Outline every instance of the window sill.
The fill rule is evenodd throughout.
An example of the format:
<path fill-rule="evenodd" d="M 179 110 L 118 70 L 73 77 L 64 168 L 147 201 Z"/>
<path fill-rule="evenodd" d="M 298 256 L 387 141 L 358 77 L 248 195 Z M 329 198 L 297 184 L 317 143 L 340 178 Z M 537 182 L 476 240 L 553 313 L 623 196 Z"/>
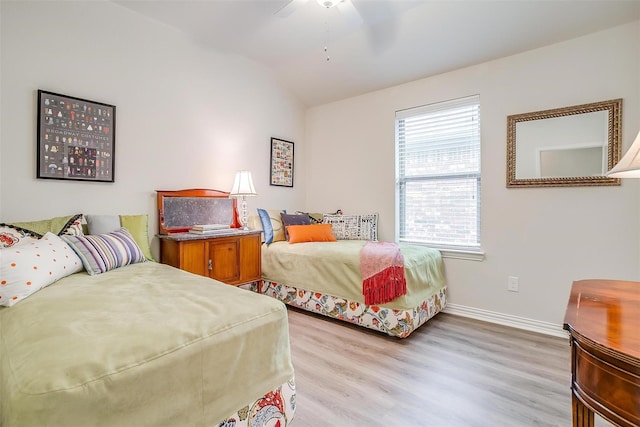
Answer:
<path fill-rule="evenodd" d="M 445 249 L 435 248 L 440 250 L 443 258 L 448 258 L 465 260 L 476 261 L 484 261 L 485 257 L 485 253 L 481 250 L 475 251 L 464 250 L 450 249 Z"/>
<path fill-rule="evenodd" d="M 475 249 L 460 249 L 416 242 L 407 241 L 403 241 L 403 243 L 408 243 L 414 245 L 419 245 L 428 247 L 439 250 L 443 258 L 459 259 L 463 260 L 478 261 L 484 261 L 485 257 L 485 252 L 481 248 Z"/>

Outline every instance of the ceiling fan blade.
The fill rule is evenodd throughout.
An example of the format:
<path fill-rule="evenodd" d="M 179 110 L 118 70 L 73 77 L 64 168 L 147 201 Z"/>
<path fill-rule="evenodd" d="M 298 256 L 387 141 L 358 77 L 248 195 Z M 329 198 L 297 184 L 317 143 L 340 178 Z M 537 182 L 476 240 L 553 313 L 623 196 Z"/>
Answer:
<path fill-rule="evenodd" d="M 274 11 L 274 15 L 283 18 L 287 17 L 297 10 L 299 6 L 307 2 L 309 0 L 288 0 L 282 7 L 275 12 Z"/>
<path fill-rule="evenodd" d="M 345 17 L 346 20 L 350 26 L 358 26 L 363 24 L 363 20 L 360 14 L 354 5 L 351 0 L 341 0 L 337 5 L 340 14 Z"/>

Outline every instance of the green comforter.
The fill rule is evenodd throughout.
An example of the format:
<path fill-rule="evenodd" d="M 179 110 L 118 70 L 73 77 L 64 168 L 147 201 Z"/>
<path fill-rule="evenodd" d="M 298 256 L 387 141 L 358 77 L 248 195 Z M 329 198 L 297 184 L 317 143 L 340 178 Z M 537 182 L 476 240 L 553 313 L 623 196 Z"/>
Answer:
<path fill-rule="evenodd" d="M 364 302 L 362 291 L 362 279 L 360 271 L 360 251 L 366 242 L 361 240 L 340 240 L 336 242 L 313 242 L 290 244 L 286 242 L 276 242 L 262 247 L 262 275 L 264 279 L 278 283 L 337 297 L 352 301 Z M 439 250 L 417 245 L 399 244 L 404 258 L 407 287 L 407 294 L 380 306 L 394 309 L 413 309 L 446 285 L 442 259 Z"/>
<path fill-rule="evenodd" d="M 286 309 L 279 301 L 153 262 L 146 262 L 125 267 L 95 276 L 77 273 L 58 281 L 10 308 L 0 308 L 0 426 L 210 426 L 236 411 L 243 405 L 292 378 Z"/>

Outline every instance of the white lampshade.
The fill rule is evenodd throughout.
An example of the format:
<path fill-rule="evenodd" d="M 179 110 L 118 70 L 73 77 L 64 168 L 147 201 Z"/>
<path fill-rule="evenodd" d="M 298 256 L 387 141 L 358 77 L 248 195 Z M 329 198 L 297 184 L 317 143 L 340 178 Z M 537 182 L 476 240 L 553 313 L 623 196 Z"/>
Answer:
<path fill-rule="evenodd" d="M 245 170 L 236 172 L 234 183 L 231 191 L 230 196 L 234 197 L 249 196 L 253 196 L 257 195 L 252 179 L 251 172 Z"/>
<path fill-rule="evenodd" d="M 622 158 L 606 175 L 606 176 L 614 178 L 640 178 L 640 132 L 629 149 Z"/>

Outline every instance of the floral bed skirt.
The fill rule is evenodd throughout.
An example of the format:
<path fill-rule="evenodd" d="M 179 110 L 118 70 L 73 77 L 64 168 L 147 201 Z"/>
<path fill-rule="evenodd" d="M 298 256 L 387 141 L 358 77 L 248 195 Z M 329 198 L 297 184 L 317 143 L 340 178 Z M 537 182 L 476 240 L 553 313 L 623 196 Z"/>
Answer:
<path fill-rule="evenodd" d="M 391 309 L 376 305 L 366 305 L 362 302 L 352 301 L 337 297 L 294 287 L 266 280 L 255 282 L 249 287 L 252 291 L 264 294 L 280 300 L 289 305 L 379 331 L 401 338 L 405 338 L 446 306 L 447 286 L 444 287 L 414 308 L 405 310 Z"/>
<path fill-rule="evenodd" d="M 219 427 L 284 427 L 289 426 L 294 417 L 296 405 L 296 392 L 294 379 L 288 380 L 288 382 L 269 392 L 262 397 L 242 408 L 226 419 L 215 426 Z"/>

